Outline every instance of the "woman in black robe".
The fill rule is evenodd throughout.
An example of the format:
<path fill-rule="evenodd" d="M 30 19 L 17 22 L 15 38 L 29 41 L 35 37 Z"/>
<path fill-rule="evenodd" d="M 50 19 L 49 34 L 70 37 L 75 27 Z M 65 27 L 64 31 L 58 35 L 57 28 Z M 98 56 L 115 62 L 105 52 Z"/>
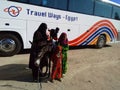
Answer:
<path fill-rule="evenodd" d="M 43 47 L 43 46 L 47 45 L 48 42 L 47 41 L 48 38 L 46 34 L 47 26 L 48 25 L 44 23 L 43 22 L 35 32 L 33 38 L 33 42 L 32 43 L 30 55 L 29 64 L 29 68 L 32 69 L 33 81 L 36 81 L 38 76 L 38 68 L 39 70 L 38 66 L 35 65 L 35 61 L 38 56 L 39 53 Z M 45 54 L 42 59 L 44 59 L 41 61 L 48 61 L 46 59 L 48 58 Z M 45 63 L 46 62 L 43 63 L 44 65 Z M 40 67 L 41 69 L 43 68 L 41 67 Z M 40 63 L 42 64 L 42 62 Z"/>

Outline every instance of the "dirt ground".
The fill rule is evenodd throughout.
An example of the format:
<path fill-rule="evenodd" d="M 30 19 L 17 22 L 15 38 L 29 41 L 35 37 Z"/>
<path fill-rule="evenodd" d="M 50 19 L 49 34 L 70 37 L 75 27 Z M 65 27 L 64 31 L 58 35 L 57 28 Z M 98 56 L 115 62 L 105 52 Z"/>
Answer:
<path fill-rule="evenodd" d="M 73 49 L 68 51 L 68 70 L 64 78 L 62 78 L 62 82 L 56 81 L 55 79 L 54 83 L 49 82 L 49 81 L 46 83 L 42 83 L 42 89 L 39 89 L 39 84 L 34 82 L 32 82 L 31 71 L 32 70 L 27 69 L 29 60 L 29 53 L 27 54 L 20 54 L 10 57 L 0 57 L 0 90 L 120 90 L 120 43 L 116 43 L 114 44 L 110 44 L 105 47 L 101 49 L 97 49 L 90 47 L 88 47 L 80 49 Z"/>

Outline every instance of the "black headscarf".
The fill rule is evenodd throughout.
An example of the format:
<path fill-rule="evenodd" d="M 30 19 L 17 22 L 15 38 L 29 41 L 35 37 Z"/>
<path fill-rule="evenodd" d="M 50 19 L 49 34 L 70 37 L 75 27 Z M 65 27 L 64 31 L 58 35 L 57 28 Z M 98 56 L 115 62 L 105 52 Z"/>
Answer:
<path fill-rule="evenodd" d="M 43 23 L 39 26 L 38 31 L 39 31 L 43 33 L 46 33 L 47 25 L 46 23 Z"/>
<path fill-rule="evenodd" d="M 47 24 L 45 23 L 41 23 L 41 24 L 37 30 L 37 31 L 41 33 L 42 37 L 45 39 L 47 39 L 46 31 L 47 27 Z"/>

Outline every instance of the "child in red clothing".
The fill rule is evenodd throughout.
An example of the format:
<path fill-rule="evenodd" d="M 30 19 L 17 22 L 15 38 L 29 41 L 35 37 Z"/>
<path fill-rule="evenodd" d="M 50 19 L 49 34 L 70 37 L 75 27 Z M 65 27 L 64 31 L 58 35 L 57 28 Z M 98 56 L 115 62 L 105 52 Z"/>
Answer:
<path fill-rule="evenodd" d="M 53 62 L 52 71 L 51 77 L 51 81 L 52 83 L 54 79 L 56 79 L 60 81 L 61 81 L 62 73 L 62 47 L 58 45 L 59 46 L 56 46 L 54 53 L 51 58 L 52 62 Z"/>

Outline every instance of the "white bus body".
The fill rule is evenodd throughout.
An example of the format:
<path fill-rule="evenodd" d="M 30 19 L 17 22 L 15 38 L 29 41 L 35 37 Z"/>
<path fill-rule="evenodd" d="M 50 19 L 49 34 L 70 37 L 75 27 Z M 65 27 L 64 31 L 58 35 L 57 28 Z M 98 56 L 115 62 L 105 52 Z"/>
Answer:
<path fill-rule="evenodd" d="M 33 35 L 33 34 L 40 24 L 44 22 L 45 23 L 47 24 L 49 29 L 50 29 L 58 27 L 60 28 L 59 36 L 61 33 L 62 32 L 66 32 L 68 36 L 70 46 L 75 46 L 92 45 L 96 45 L 98 40 L 98 38 L 101 34 L 105 35 L 106 39 L 106 42 L 111 41 L 113 42 L 117 40 L 118 36 L 118 32 L 120 32 L 120 21 L 101 17 L 83 14 L 72 12 L 61 10 L 54 9 L 45 7 L 43 7 L 32 5 L 9 1 L 1 0 L 0 3 L 0 47 L 1 52 L 3 51 L 7 53 L 3 54 L 4 56 L 13 55 L 19 52 L 22 46 L 24 48 L 22 49 L 27 49 L 31 47 L 31 45 L 28 41 L 32 41 Z M 17 44 L 20 44 L 20 48 L 17 50 L 13 52 L 11 51 L 13 50 L 17 47 L 16 43 L 16 41 L 12 40 L 11 35 L 14 35 L 19 41 Z M 5 35 L 6 36 L 9 36 L 6 41 Z M 10 44 L 7 47 L 6 43 Z M 2 36 L 2 40 L 1 38 Z M 4 40 L 3 38 L 4 36 Z"/>

